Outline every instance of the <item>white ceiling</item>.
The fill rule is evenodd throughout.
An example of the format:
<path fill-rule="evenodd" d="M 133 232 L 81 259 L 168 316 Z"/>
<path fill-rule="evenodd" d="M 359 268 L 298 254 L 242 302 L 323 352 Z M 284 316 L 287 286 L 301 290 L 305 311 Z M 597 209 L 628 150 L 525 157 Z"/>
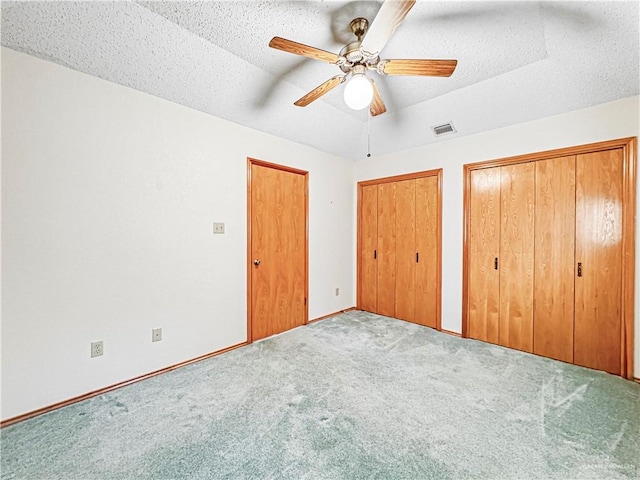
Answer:
<path fill-rule="evenodd" d="M 340 71 L 336 66 L 270 49 L 267 42 L 275 35 L 337 53 L 344 44 L 354 39 L 348 29 L 349 20 L 362 15 L 372 20 L 382 2 L 306 1 L 250 1 L 172 2 L 57 2 L 2 2 L 2 45 L 229 120 L 347 158 L 363 159 L 367 152 L 368 112 L 351 110 L 343 103 L 341 85 L 305 108 L 294 107 L 294 101 Z M 381 58 L 457 58 L 458 67 L 450 78 L 404 77 L 380 77 L 374 73 L 388 112 L 370 120 L 371 154 L 377 156 L 452 137 L 435 138 L 429 127 L 453 120 L 458 137 L 639 94 L 640 90 L 639 2 L 435 2 L 419 0 L 383 51 Z"/>

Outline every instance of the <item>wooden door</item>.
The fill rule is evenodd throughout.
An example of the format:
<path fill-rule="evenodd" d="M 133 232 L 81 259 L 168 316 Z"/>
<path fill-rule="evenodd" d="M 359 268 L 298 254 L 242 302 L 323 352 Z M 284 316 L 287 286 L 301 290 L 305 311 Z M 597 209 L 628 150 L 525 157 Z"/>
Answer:
<path fill-rule="evenodd" d="M 416 258 L 416 226 L 415 222 L 416 206 L 416 179 L 395 182 L 396 202 L 396 218 L 395 237 L 396 249 L 395 318 L 413 322 L 415 318 L 415 297 L 416 293 L 415 282 Z"/>
<path fill-rule="evenodd" d="M 306 295 L 307 287 L 306 225 L 307 213 L 306 193 L 307 189 L 307 173 L 272 165 L 259 163 L 250 160 L 250 266 L 251 309 L 249 319 L 251 326 L 250 341 L 270 336 L 304 324 L 307 319 Z"/>
<path fill-rule="evenodd" d="M 500 246 L 500 167 L 475 170 L 470 172 L 470 197 L 468 286 L 468 337 L 494 343 L 499 343 L 500 285 L 500 277 L 494 263 L 499 256 Z"/>
<path fill-rule="evenodd" d="M 499 265 L 500 287 L 499 343 L 505 346 L 529 352 L 533 350 L 533 282 L 534 236 L 535 174 L 535 166 L 532 162 L 501 167 L 501 221 Z"/>
<path fill-rule="evenodd" d="M 568 362 L 573 362 L 574 312 L 575 209 L 575 167 L 576 157 L 573 155 L 536 162 L 535 235 L 534 310 L 534 334 L 533 353 Z"/>
<path fill-rule="evenodd" d="M 373 312 L 377 312 L 377 246 L 378 212 L 377 201 L 378 189 L 377 185 L 361 186 L 360 225 L 361 232 L 360 243 L 360 263 L 359 308 L 366 311 Z"/>
<path fill-rule="evenodd" d="M 396 249 L 396 238 L 395 234 L 396 224 L 396 183 L 384 183 L 378 185 L 378 220 L 377 243 L 378 247 L 377 264 L 377 314 L 394 317 L 395 313 Z"/>
<path fill-rule="evenodd" d="M 578 155 L 576 161 L 576 251 L 574 360 L 576 364 L 621 375 L 621 346 L 622 258 L 623 165 L 622 148 Z"/>
<path fill-rule="evenodd" d="M 439 260 L 440 232 L 439 228 L 440 208 L 438 191 L 439 187 L 437 175 L 415 179 L 415 199 L 415 226 L 416 252 L 418 256 L 415 274 L 415 322 L 433 328 L 439 328 L 438 321 L 440 314 L 440 296 L 439 279 L 440 271 Z"/>

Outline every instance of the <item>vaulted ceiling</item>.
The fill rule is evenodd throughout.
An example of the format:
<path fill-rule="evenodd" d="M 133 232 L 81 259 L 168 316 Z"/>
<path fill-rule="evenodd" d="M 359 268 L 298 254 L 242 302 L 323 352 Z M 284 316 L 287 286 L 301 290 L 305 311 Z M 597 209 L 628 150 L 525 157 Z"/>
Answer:
<path fill-rule="evenodd" d="M 362 1 L 268 1 L 143 2 L 51 1 L 2 2 L 2 45 L 229 120 L 347 158 L 365 159 L 369 133 L 371 152 L 374 156 L 548 116 L 638 94 L 640 90 L 639 2 L 442 2 L 418 1 L 382 52 L 382 58 L 409 58 L 458 59 L 458 66 L 451 78 L 375 76 L 388 113 L 370 119 L 367 110 L 352 111 L 343 103 L 342 84 L 305 108 L 293 106 L 293 102 L 332 76 L 341 73 L 337 66 L 271 49 L 267 44 L 275 35 L 336 53 L 347 43 L 355 40 L 348 27 L 353 18 L 363 16 L 372 22 L 382 2 Z M 437 139 L 430 127 L 452 121 L 457 132 Z"/>

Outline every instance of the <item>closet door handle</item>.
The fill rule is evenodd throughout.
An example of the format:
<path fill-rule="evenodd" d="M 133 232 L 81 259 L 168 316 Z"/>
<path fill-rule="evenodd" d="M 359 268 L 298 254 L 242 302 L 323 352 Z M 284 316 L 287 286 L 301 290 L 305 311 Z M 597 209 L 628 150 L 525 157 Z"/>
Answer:
<path fill-rule="evenodd" d="M 416 263 L 419 263 L 419 252 L 416 252 Z"/>
<path fill-rule="evenodd" d="M 376 259 L 377 259 L 377 250 L 374 250 L 374 253 L 373 258 Z"/>
<path fill-rule="evenodd" d="M 578 277 L 582 277 L 582 262 L 578 262 L 577 265 L 577 275 Z"/>
<path fill-rule="evenodd" d="M 494 262 L 494 269 L 497 270 L 498 270 L 498 257 L 495 257 Z"/>

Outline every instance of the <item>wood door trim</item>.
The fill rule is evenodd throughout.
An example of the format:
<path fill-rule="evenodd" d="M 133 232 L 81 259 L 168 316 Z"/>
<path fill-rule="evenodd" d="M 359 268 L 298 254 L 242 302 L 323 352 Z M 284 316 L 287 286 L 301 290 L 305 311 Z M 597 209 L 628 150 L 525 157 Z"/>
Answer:
<path fill-rule="evenodd" d="M 361 310 L 361 271 L 362 267 L 360 257 L 361 257 L 362 241 L 362 188 L 368 186 L 426 177 L 437 176 L 437 200 L 438 204 L 437 213 L 438 259 L 437 264 L 437 281 L 436 285 L 437 297 L 437 318 L 436 320 L 437 330 L 441 331 L 442 291 L 442 201 L 443 179 L 443 168 L 435 169 L 363 181 L 357 182 L 357 270 L 356 268 L 357 284 L 356 309 Z"/>
<path fill-rule="evenodd" d="M 622 274 L 622 313 L 623 323 L 621 327 L 621 342 L 622 346 L 621 353 L 622 376 L 630 379 L 634 379 L 634 339 L 635 315 L 634 311 L 635 279 L 635 238 L 636 188 L 637 138 L 633 137 L 623 148 L 623 209 L 622 213 L 623 221 L 622 253 L 623 257 Z"/>
<path fill-rule="evenodd" d="M 612 140 L 545 151 L 526 154 L 472 163 L 464 165 L 465 171 L 468 168 L 472 170 L 483 168 L 489 168 L 510 165 L 520 163 L 531 162 L 558 157 L 575 155 L 619 148 L 629 148 L 630 144 L 636 141 L 636 137 L 627 137 L 625 138 Z"/>
<path fill-rule="evenodd" d="M 249 157 L 247 157 L 248 162 L 251 164 L 259 165 L 264 167 L 271 168 L 288 172 L 304 175 L 308 175 L 308 171 L 303 170 L 292 167 L 287 166 L 265 161 Z"/>
<path fill-rule="evenodd" d="M 442 317 L 442 206 L 443 176 L 443 169 L 436 169 L 437 181 L 437 239 L 438 245 L 437 268 L 437 275 L 436 286 L 437 296 L 436 303 L 437 309 L 436 328 L 438 331 L 442 331 L 441 323 Z"/>
<path fill-rule="evenodd" d="M 624 138 L 510 157 L 467 164 L 463 166 L 464 189 L 463 194 L 463 271 L 462 288 L 463 292 L 462 305 L 462 337 L 468 337 L 469 252 L 470 217 L 471 171 L 475 170 L 535 161 L 613 149 L 621 148 L 623 157 L 623 228 L 622 296 L 621 361 L 621 370 L 623 378 L 633 379 L 634 342 L 635 235 L 636 185 L 637 137 Z"/>
<path fill-rule="evenodd" d="M 359 288 L 361 272 L 360 249 L 362 234 L 362 187 L 358 185 L 356 193 L 356 234 L 356 308 L 361 311 L 362 302 L 360 300 L 361 293 Z"/>
<path fill-rule="evenodd" d="M 438 169 L 434 169 L 430 170 L 398 175 L 394 176 L 385 177 L 363 181 L 358 182 L 358 187 L 365 186 L 376 185 L 414 179 L 432 176 L 435 176 L 442 172 L 442 168 Z"/>
<path fill-rule="evenodd" d="M 252 165 L 258 165 L 264 167 L 271 168 L 297 174 L 303 175 L 305 183 L 305 203 L 304 207 L 305 211 L 305 281 L 304 290 L 305 294 L 304 325 L 308 324 L 309 300 L 308 290 L 309 278 L 309 263 L 308 259 L 309 247 L 309 217 L 308 182 L 309 172 L 307 171 L 265 161 L 249 157 L 247 157 L 247 340 L 247 344 L 252 343 L 252 283 L 251 279 L 252 271 L 252 222 L 251 195 L 252 177 L 251 175 Z"/>
<path fill-rule="evenodd" d="M 473 169 L 468 165 L 464 165 L 463 168 L 463 253 L 462 257 L 463 265 L 462 288 L 462 314 L 461 337 L 465 338 L 469 337 L 468 317 L 469 301 L 469 290 L 468 286 L 469 268 L 469 259 L 470 241 L 471 227 L 470 223 L 471 209 L 471 172 Z"/>
<path fill-rule="evenodd" d="M 358 183 L 357 190 L 357 247 L 356 260 L 357 264 L 356 273 L 357 290 L 356 295 L 356 309 L 362 310 L 361 294 L 361 290 L 359 287 L 361 284 L 362 268 L 360 256 L 362 249 L 362 199 L 363 195 L 362 186 Z"/>

